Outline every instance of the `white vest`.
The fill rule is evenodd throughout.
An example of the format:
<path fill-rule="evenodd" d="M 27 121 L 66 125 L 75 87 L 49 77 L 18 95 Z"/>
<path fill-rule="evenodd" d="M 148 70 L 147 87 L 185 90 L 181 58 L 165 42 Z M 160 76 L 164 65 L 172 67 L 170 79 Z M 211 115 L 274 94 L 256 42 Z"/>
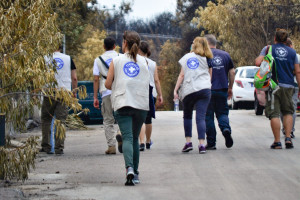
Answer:
<path fill-rule="evenodd" d="M 113 59 L 114 67 L 114 78 L 112 86 L 112 92 L 111 96 L 112 104 L 114 111 L 116 111 L 121 108 L 127 106 L 142 110 L 149 110 L 149 87 L 150 77 L 149 72 L 145 58 L 141 56 L 137 55 L 137 64 L 131 59 L 129 58 L 128 54 L 123 54 Z"/>
<path fill-rule="evenodd" d="M 104 79 L 102 75 L 107 76 L 108 70 L 106 67 L 99 58 L 96 58 L 97 65 L 99 70 L 101 79 L 100 80 L 100 84 L 99 90 L 100 94 L 101 94 L 109 89 L 105 88 L 105 83 L 106 79 Z M 101 56 L 102 58 L 107 64 L 109 66 L 113 58 L 118 56 L 118 53 L 116 51 L 112 50 L 111 51 L 107 51 L 103 54 Z"/>
<path fill-rule="evenodd" d="M 154 77 L 155 75 L 156 62 L 148 58 L 146 58 L 148 63 L 150 75 L 150 86 L 154 87 L 153 88 L 153 92 L 152 93 L 154 97 L 157 97 L 157 92 L 156 90 Z"/>
<path fill-rule="evenodd" d="M 180 100 L 182 100 L 188 95 L 195 92 L 199 91 L 203 89 L 210 89 L 211 87 L 211 78 L 209 72 L 209 68 L 208 66 L 206 57 L 202 57 L 194 53 L 188 53 L 179 60 L 184 72 L 184 79 L 179 92 Z"/>
<path fill-rule="evenodd" d="M 56 80 L 58 84 L 57 88 L 64 88 L 70 91 L 71 91 L 71 60 L 70 56 L 67 55 L 59 52 L 55 52 L 54 54 L 53 52 L 53 60 L 57 61 L 56 62 L 57 67 L 56 68 L 57 72 L 55 75 Z"/>

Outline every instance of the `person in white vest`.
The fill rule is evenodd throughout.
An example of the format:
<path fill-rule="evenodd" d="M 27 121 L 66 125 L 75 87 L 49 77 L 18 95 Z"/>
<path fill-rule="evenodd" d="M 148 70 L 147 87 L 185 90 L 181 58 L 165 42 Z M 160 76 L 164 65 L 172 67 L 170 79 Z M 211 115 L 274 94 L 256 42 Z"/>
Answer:
<path fill-rule="evenodd" d="M 94 64 L 93 70 L 94 80 L 94 107 L 99 109 L 98 90 L 100 92 L 102 100 L 101 108 L 101 112 L 103 117 L 103 122 L 108 148 L 105 152 L 107 154 L 116 154 L 116 150 L 115 143 L 116 145 L 115 136 L 114 124 L 115 120 L 113 115 L 113 111 L 110 96 L 111 98 L 111 90 L 105 88 L 104 84 L 107 76 L 108 68 L 113 58 L 118 57 L 118 52 L 114 51 L 115 47 L 115 39 L 111 38 L 112 37 L 108 37 L 104 39 L 104 45 L 105 53 L 95 59 Z M 99 77 L 100 79 L 100 91 L 99 88 Z"/>
<path fill-rule="evenodd" d="M 150 48 L 148 43 L 145 41 L 141 41 L 139 53 L 140 55 L 145 57 L 146 58 L 150 74 L 149 98 L 149 106 L 150 110 L 148 111 L 145 123 L 142 127 L 140 135 L 140 151 L 144 151 L 145 147 L 145 145 L 146 149 L 150 149 L 153 142 L 151 139 L 152 129 L 152 118 L 155 118 L 155 107 L 156 99 L 158 99 L 158 105 L 162 105 L 163 103 L 163 98 L 162 94 L 161 89 L 156 62 L 148 58 L 151 54 Z M 145 144 L 145 134 L 146 136 L 146 145 Z"/>
<path fill-rule="evenodd" d="M 199 145 L 199 153 L 205 153 L 206 151 L 204 143 L 205 139 L 206 126 L 205 121 L 206 111 L 210 100 L 211 94 L 211 84 L 212 68 L 208 64 L 207 59 L 213 58 L 213 55 L 209 47 L 206 39 L 202 37 L 196 37 L 193 42 L 191 49 L 191 52 L 182 57 L 179 62 L 182 67 L 174 90 L 174 101 L 179 98 L 183 103 L 183 109 L 184 127 L 186 142 L 181 152 L 188 152 L 194 149 L 193 148 L 191 140 L 192 134 L 192 116 L 194 105 L 196 108 L 196 122 L 198 135 Z M 180 91 L 178 96 L 178 91 L 179 87 L 181 87 Z"/>
<path fill-rule="evenodd" d="M 55 115 L 56 119 L 65 122 L 68 114 L 68 109 L 66 105 L 59 101 L 45 97 L 42 104 L 41 116 L 42 126 L 42 141 L 41 145 L 42 147 L 41 152 L 45 152 L 49 154 L 54 154 L 51 151 L 50 139 L 51 131 L 51 122 L 54 115 Z M 59 51 L 54 52 L 52 58 L 46 58 L 46 63 L 53 62 L 56 67 L 57 72 L 55 76 L 57 83 L 57 88 L 65 89 L 71 91 L 72 88 L 77 88 L 77 81 L 76 68 L 72 58 L 68 55 L 60 53 L 61 47 Z M 55 154 L 59 154 L 59 155 L 63 154 L 64 144 L 64 140 L 59 138 L 60 137 L 55 137 Z"/>
<path fill-rule="evenodd" d="M 139 135 L 142 125 L 146 118 L 147 112 L 149 109 L 149 89 L 150 77 L 146 59 L 138 54 L 140 39 L 138 33 L 131 31 L 125 31 L 123 36 L 122 49 L 124 54 L 114 58 L 110 65 L 106 82 L 105 83 L 105 87 L 112 90 L 111 99 L 117 122 L 121 132 L 123 140 L 122 149 L 125 162 L 126 174 L 126 181 L 125 185 L 133 185 L 139 183 L 138 173 L 139 174 L 138 168 L 139 164 Z"/>

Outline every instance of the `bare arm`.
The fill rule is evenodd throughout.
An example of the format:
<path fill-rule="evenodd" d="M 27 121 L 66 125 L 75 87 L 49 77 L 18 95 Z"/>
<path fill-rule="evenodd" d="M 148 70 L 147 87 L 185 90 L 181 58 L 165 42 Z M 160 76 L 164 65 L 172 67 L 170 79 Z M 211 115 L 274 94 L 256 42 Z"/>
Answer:
<path fill-rule="evenodd" d="M 300 84 L 300 68 L 299 64 L 295 64 L 294 66 L 295 70 L 295 74 L 298 85 L 299 88 Z"/>
<path fill-rule="evenodd" d="M 77 76 L 76 71 L 76 69 L 72 69 L 74 70 L 71 70 L 71 75 L 72 89 L 73 89 L 77 88 L 78 84 Z M 73 93 L 75 97 L 76 94 L 77 93 Z"/>
<path fill-rule="evenodd" d="M 265 56 L 262 55 L 258 56 L 255 60 L 255 64 L 256 66 L 260 66 L 261 62 L 262 63 L 264 57 Z"/>
<path fill-rule="evenodd" d="M 113 81 L 114 81 L 114 65 L 113 60 L 110 64 L 108 72 L 106 81 L 105 82 L 105 86 L 106 88 L 111 90 Z"/>
<path fill-rule="evenodd" d="M 155 70 L 154 77 L 155 85 L 158 95 L 158 101 L 159 105 L 162 105 L 163 103 L 163 98 L 161 88 L 159 79 L 158 74 L 157 66 L 156 65 Z"/>
<path fill-rule="evenodd" d="M 232 89 L 235 77 L 235 72 L 234 68 L 233 68 L 229 70 L 229 79 L 228 94 L 228 99 L 231 99 L 232 97 Z"/>
<path fill-rule="evenodd" d="M 94 107 L 98 109 L 99 107 L 98 93 L 99 89 L 99 76 L 94 75 L 94 81 L 93 85 L 94 93 Z"/>
<path fill-rule="evenodd" d="M 179 98 L 178 95 L 178 93 L 177 92 L 180 86 L 184 79 L 184 72 L 182 67 L 180 73 L 181 74 L 179 74 L 176 85 L 174 89 L 174 100 Z"/>
<path fill-rule="evenodd" d="M 211 78 L 212 80 L 212 68 L 209 68 L 210 79 Z"/>

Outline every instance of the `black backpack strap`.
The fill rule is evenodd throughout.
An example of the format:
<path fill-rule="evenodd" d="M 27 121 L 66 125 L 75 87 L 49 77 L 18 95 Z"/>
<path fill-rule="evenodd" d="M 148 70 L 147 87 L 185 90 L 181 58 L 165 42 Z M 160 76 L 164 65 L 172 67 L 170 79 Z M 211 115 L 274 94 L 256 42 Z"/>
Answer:
<path fill-rule="evenodd" d="M 99 58 L 103 64 L 104 64 L 107 69 L 109 69 L 109 67 L 105 61 L 103 60 L 101 56 L 99 56 Z"/>
<path fill-rule="evenodd" d="M 109 69 L 109 67 L 105 61 L 103 60 L 101 56 L 99 56 L 100 61 L 102 62 L 107 69 Z M 101 74 L 104 79 L 107 79 L 107 76 L 105 76 L 102 74 Z"/>

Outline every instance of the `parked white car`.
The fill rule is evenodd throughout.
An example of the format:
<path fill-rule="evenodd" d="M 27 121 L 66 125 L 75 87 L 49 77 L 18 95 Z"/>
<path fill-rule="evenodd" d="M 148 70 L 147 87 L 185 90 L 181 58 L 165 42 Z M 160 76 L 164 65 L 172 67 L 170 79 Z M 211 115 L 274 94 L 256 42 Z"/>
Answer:
<path fill-rule="evenodd" d="M 257 71 L 258 71 L 259 67 L 253 66 L 244 66 L 236 68 L 235 73 L 235 78 L 232 90 L 233 94 L 231 101 L 231 105 L 232 109 L 237 109 L 239 108 L 241 103 L 244 102 L 249 104 L 254 105 L 254 88 L 255 90 L 254 83 L 254 76 Z"/>

